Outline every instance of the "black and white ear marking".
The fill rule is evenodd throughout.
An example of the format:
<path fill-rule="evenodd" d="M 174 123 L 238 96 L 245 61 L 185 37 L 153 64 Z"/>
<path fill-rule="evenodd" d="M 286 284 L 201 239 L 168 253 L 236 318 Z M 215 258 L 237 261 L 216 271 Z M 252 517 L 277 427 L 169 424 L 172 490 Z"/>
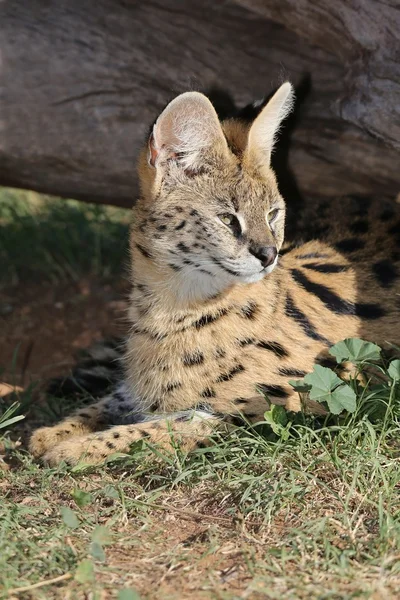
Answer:
<path fill-rule="evenodd" d="M 248 137 L 247 154 L 251 155 L 252 159 L 256 158 L 256 161 L 269 165 L 274 144 L 282 121 L 286 118 L 293 108 L 294 98 L 294 93 L 292 85 L 286 81 L 276 92 L 263 109 L 255 120 L 250 129 Z"/>
<path fill-rule="evenodd" d="M 179 162 L 185 169 L 192 172 L 199 168 L 205 157 L 205 152 L 218 144 L 228 147 L 220 125 L 216 111 L 206 96 L 197 92 L 187 92 L 177 97 L 170 102 L 158 118 L 154 126 L 149 141 L 148 161 L 151 166 L 156 167 L 165 166 L 169 160 L 179 158 Z"/>

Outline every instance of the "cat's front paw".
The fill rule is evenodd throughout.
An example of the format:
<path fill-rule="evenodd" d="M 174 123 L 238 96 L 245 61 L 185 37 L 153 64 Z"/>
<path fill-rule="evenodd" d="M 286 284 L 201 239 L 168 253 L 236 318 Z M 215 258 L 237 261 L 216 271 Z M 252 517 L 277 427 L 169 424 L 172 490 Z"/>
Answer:
<path fill-rule="evenodd" d="M 102 463 L 107 456 L 107 452 L 102 448 L 98 440 L 95 436 L 84 436 L 74 439 L 62 441 L 50 449 L 42 456 L 41 460 L 50 467 L 54 467 L 63 462 L 70 466 L 74 466 L 79 462 L 92 465 Z"/>
<path fill-rule="evenodd" d="M 52 448 L 60 443 L 63 439 L 69 435 L 69 432 L 68 432 L 55 426 L 56 427 L 42 427 L 33 432 L 29 441 L 28 448 L 30 452 L 35 458 L 39 458 Z"/>

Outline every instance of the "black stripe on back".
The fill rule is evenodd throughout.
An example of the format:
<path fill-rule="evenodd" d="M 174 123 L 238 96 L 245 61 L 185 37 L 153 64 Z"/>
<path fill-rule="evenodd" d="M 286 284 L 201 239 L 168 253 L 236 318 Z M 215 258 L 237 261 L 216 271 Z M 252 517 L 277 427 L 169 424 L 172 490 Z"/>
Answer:
<path fill-rule="evenodd" d="M 346 271 L 349 269 L 349 265 L 340 265 L 328 263 L 327 264 L 315 263 L 309 263 L 307 264 L 303 264 L 302 267 L 311 270 L 323 273 L 337 273 Z"/>
<path fill-rule="evenodd" d="M 355 308 L 355 313 L 358 317 L 371 320 L 379 319 L 385 315 L 385 311 L 379 304 L 367 303 L 356 303 Z"/>
<path fill-rule="evenodd" d="M 291 269 L 291 273 L 294 280 L 308 292 L 313 294 L 333 312 L 337 314 L 348 315 L 353 315 L 355 312 L 355 308 L 354 304 L 342 299 L 328 287 L 318 283 L 313 282 L 306 277 L 299 269 Z"/>
<path fill-rule="evenodd" d="M 359 238 L 350 238 L 339 241 L 335 244 L 335 248 L 339 251 L 346 252 L 350 253 L 364 248 L 366 243 L 365 241 Z"/>
<path fill-rule="evenodd" d="M 398 272 L 395 266 L 391 262 L 391 261 L 386 259 L 377 262 L 373 264 L 372 269 L 376 279 L 382 287 L 387 288 L 391 286 L 398 276 Z"/>
<path fill-rule="evenodd" d="M 330 255 L 326 253 L 325 253 L 314 252 L 310 253 L 298 255 L 294 258 L 301 259 L 322 258 L 328 258 L 331 256 Z"/>
<path fill-rule="evenodd" d="M 263 393 L 272 396 L 281 398 L 285 398 L 289 396 L 289 393 L 285 391 L 283 387 L 278 385 L 264 384 L 257 384 L 257 388 Z"/>
<path fill-rule="evenodd" d="M 306 335 L 312 339 L 319 341 L 329 346 L 333 345 L 331 342 L 317 332 L 314 327 L 304 313 L 295 305 L 293 300 L 289 294 L 287 294 L 285 308 L 285 312 L 287 316 L 295 320 L 298 324 L 303 330 Z"/>

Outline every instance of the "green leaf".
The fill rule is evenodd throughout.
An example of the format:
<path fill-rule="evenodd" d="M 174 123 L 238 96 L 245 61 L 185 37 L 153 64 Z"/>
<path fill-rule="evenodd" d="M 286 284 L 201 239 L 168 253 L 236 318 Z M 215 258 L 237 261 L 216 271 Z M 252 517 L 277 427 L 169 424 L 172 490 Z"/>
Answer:
<path fill-rule="evenodd" d="M 25 418 L 25 416 L 24 415 L 20 415 L 11 418 L 0 423 L 0 428 L 6 428 L 15 423 Z"/>
<path fill-rule="evenodd" d="M 350 414 L 356 410 L 356 401 L 357 397 L 355 393 L 350 386 L 345 383 L 338 387 L 332 392 L 330 397 L 327 401 L 328 406 L 331 413 L 336 415 L 341 413 L 343 410 L 347 410 Z"/>
<path fill-rule="evenodd" d="M 400 381 L 400 360 L 398 359 L 394 359 L 396 360 L 392 360 L 390 364 L 388 369 L 388 373 L 391 379 L 396 382 L 396 381 Z"/>
<path fill-rule="evenodd" d="M 106 558 L 105 552 L 104 551 L 102 545 L 97 542 L 92 542 L 90 545 L 90 552 L 93 558 L 101 562 L 105 562 Z"/>
<path fill-rule="evenodd" d="M 109 455 L 105 460 L 105 464 L 107 464 L 114 461 L 118 461 L 121 459 L 132 458 L 130 454 L 120 452 L 116 452 L 114 453 Z M 143 440 L 137 440 L 141 442 Z"/>
<path fill-rule="evenodd" d="M 138 592 L 137 592 L 131 588 L 125 588 L 127 589 L 120 590 L 117 597 L 117 600 L 141 600 L 140 596 L 139 596 Z"/>
<path fill-rule="evenodd" d="M 270 410 L 264 413 L 264 418 L 275 434 L 285 440 L 288 439 L 289 435 L 286 426 L 288 422 L 286 410 L 282 406 L 276 405 L 272 405 Z"/>
<path fill-rule="evenodd" d="M 97 526 L 94 530 L 91 537 L 92 541 L 92 542 L 97 543 L 103 545 L 109 544 L 111 541 L 111 533 L 107 527 L 101 526 Z"/>
<path fill-rule="evenodd" d="M 305 383 L 311 386 L 310 393 L 310 398 L 318 402 L 327 402 L 332 391 L 338 386 L 343 384 L 343 382 L 331 369 L 318 365 L 314 365 L 314 369 L 312 373 L 307 374 L 304 378 Z"/>
<path fill-rule="evenodd" d="M 375 344 L 370 342 L 367 342 L 358 338 L 348 338 L 343 341 L 339 342 L 330 348 L 329 352 L 331 355 L 336 357 L 337 363 L 340 363 L 348 361 L 355 363 L 361 363 L 367 361 L 376 361 L 380 360 L 381 348 Z"/>
<path fill-rule="evenodd" d="M 80 522 L 77 516 L 74 511 L 72 511 L 69 507 L 63 506 L 60 509 L 61 514 L 64 524 L 73 529 L 77 528 L 79 526 Z"/>
<path fill-rule="evenodd" d="M 117 489 L 113 486 L 109 484 L 107 484 L 104 488 L 103 492 L 105 496 L 111 498 L 115 499 L 119 499 L 119 494 Z"/>
<path fill-rule="evenodd" d="M 20 408 L 20 402 L 14 402 L 8 407 L 0 417 L 0 429 L 8 427 L 13 424 L 25 418 L 23 415 L 11 416 Z"/>
<path fill-rule="evenodd" d="M 80 583 L 84 584 L 89 583 L 94 581 L 94 565 L 90 559 L 83 559 L 78 565 L 75 575 L 74 579 Z"/>
<path fill-rule="evenodd" d="M 344 410 L 350 412 L 354 412 L 356 408 L 356 395 L 350 386 L 343 382 L 331 369 L 318 365 L 314 365 L 314 371 L 306 375 L 304 379 L 311 386 L 310 395 L 310 399 L 314 400 L 320 403 L 323 402 L 327 403 L 329 410 L 334 414 L 339 414 Z"/>
<path fill-rule="evenodd" d="M 82 508 L 92 503 L 92 497 L 90 493 L 84 491 L 79 489 L 80 488 L 75 488 L 71 493 L 72 496 L 75 502 L 79 508 Z"/>
<path fill-rule="evenodd" d="M 305 393 L 310 391 L 311 387 L 311 386 L 305 383 L 304 380 L 289 380 L 288 383 L 294 388 L 296 392 L 301 393 Z"/>

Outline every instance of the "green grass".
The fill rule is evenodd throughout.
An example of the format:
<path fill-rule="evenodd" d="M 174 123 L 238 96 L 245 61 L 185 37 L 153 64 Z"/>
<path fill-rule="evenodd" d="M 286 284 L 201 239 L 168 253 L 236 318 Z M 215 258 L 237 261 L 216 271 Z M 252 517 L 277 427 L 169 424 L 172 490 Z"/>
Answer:
<path fill-rule="evenodd" d="M 54 281 L 77 280 L 86 274 L 104 277 L 119 275 L 127 264 L 128 227 L 130 216 L 130 211 L 113 207 L 88 204 L 71 200 L 64 200 L 13 189 L 0 189 L 0 283 L 13 284 L 29 281 Z"/>
<path fill-rule="evenodd" d="M 228 438 L 216 439 L 215 445 L 186 457 L 178 449 L 171 455 L 138 444 L 130 457 L 93 470 L 78 466 L 72 470 L 40 468 L 23 451 L 13 450 L 14 470 L 4 471 L 0 483 L 4 498 L 0 506 L 0 572 L 6 599 L 8 591 L 65 575 L 64 581 L 33 589 L 30 598 L 85 598 L 84 594 L 94 590 L 97 598 L 114 597 L 125 587 L 136 591 L 143 598 L 283 598 L 396 598 L 400 585 L 400 426 L 399 422 L 400 386 L 392 381 L 381 387 L 379 416 L 369 409 L 376 382 L 371 380 L 363 390 L 354 380 L 349 383 L 357 390 L 357 411 L 329 417 L 324 421 L 305 415 L 290 415 L 284 434 L 274 434 L 269 426 L 233 432 Z M 224 582 L 222 573 L 236 571 L 232 584 Z M 190 533 L 181 535 L 189 522 Z"/>

